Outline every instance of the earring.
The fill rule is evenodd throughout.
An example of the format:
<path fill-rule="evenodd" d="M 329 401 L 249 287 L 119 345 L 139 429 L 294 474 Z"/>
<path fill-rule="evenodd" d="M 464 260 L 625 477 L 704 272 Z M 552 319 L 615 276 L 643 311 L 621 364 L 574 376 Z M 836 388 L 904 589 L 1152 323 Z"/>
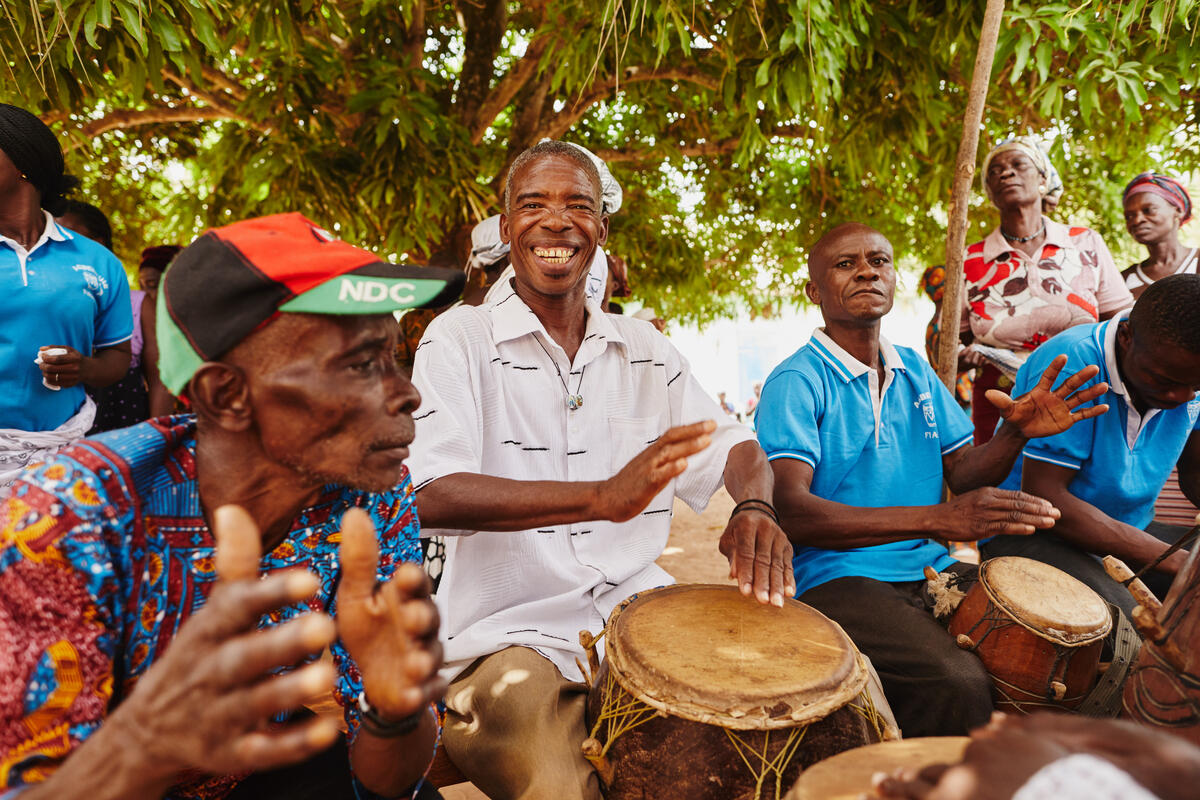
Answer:
<path fill-rule="evenodd" d="M 22 173 L 21 174 L 21 179 L 27 181 L 28 181 L 28 177 L 26 174 Z"/>

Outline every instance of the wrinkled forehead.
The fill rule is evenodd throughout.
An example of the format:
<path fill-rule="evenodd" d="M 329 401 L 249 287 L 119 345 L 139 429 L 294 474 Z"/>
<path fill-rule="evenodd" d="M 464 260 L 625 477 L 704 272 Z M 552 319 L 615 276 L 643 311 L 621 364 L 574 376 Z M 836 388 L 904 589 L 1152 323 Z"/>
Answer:
<path fill-rule="evenodd" d="M 598 209 L 601 198 L 600 182 L 582 164 L 567 156 L 551 153 L 536 156 L 523 165 L 513 176 L 510 190 L 514 198 L 522 194 L 535 193 L 541 195 L 583 195 L 595 202 Z"/>
<path fill-rule="evenodd" d="M 853 257 L 860 254 L 883 253 L 889 256 L 893 256 L 893 250 L 889 241 L 883 234 L 868 226 L 859 224 L 846 224 L 833 229 L 818 241 L 811 252 L 809 263 L 811 273 L 815 276 L 823 272 L 832 264 L 847 256 Z"/>

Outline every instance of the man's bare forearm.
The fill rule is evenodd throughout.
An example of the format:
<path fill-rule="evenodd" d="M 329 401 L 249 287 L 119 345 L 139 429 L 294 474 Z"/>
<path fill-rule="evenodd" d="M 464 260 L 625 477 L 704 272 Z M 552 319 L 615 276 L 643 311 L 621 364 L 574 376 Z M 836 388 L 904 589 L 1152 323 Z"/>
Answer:
<path fill-rule="evenodd" d="M 361 728 L 351 748 L 350 756 L 355 775 L 362 784 L 376 794 L 392 797 L 412 787 L 424 774 L 433 755 L 437 732 L 433 714 L 427 709 L 422 712 L 421 722 L 413 732 L 397 738 L 379 738 Z"/>
<path fill-rule="evenodd" d="M 849 506 L 822 498 L 802 490 L 785 491 L 781 489 L 776 492 L 776 509 L 780 516 L 780 525 L 793 545 L 829 549 L 847 549 L 871 546 L 913 539 L 921 539 L 936 535 L 936 518 L 938 506 L 870 508 Z"/>
<path fill-rule="evenodd" d="M 729 452 L 724 473 L 724 486 L 735 502 L 753 499 L 763 500 L 769 503 L 773 502 L 774 484 L 774 476 L 765 454 L 759 445 L 752 441 L 745 441 L 734 446 Z"/>
<path fill-rule="evenodd" d="M 1071 494 L 1066 485 L 1048 479 L 1038 473 L 1047 471 L 1026 460 L 1024 490 L 1045 498 L 1059 509 L 1062 515 L 1053 528 L 1054 533 L 1083 550 L 1098 556 L 1112 555 L 1128 563 L 1135 568 L 1153 561 L 1166 549 L 1167 545 L 1144 531 L 1113 518 L 1091 504 Z M 1177 573 L 1186 558 L 1186 550 L 1176 553 L 1158 566 L 1158 570 L 1171 574 Z"/>
<path fill-rule="evenodd" d="M 470 473 L 455 473 L 435 480 L 419 490 L 417 502 L 419 516 L 423 527 L 456 530 L 489 531 L 518 531 L 543 526 L 566 524 L 603 518 L 598 502 L 600 482 L 523 481 Z"/>
<path fill-rule="evenodd" d="M 1028 441 L 1014 425 L 1002 424 L 992 439 L 982 446 L 974 447 L 969 445 L 947 455 L 944 459 L 944 471 L 946 483 L 954 494 L 961 494 L 979 488 L 998 485 L 1007 477 Z"/>

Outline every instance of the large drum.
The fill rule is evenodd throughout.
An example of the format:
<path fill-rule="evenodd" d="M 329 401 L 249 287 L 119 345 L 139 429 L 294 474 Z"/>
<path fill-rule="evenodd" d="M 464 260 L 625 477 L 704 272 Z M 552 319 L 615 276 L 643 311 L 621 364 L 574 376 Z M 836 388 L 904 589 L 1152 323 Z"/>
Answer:
<path fill-rule="evenodd" d="M 877 743 L 841 753 L 817 764 L 804 772 L 798 782 L 786 796 L 786 800 L 855 800 L 872 794 L 874 776 L 879 773 L 890 774 L 901 768 L 919 769 L 938 764 L 955 764 L 961 762 L 970 738 L 965 736 L 952 737 L 929 737 Z"/>
<path fill-rule="evenodd" d="M 1173 582 L 1162 609 L 1157 615 L 1140 607 L 1135 612 L 1135 621 L 1147 639 L 1124 687 L 1123 703 L 1126 715 L 1140 722 L 1169 730 L 1200 746 L 1200 554 L 1200 548 L 1193 548 L 1184 566 Z"/>
<path fill-rule="evenodd" d="M 782 609 L 761 605 L 729 586 L 691 585 L 667 587 L 633 596 L 612 612 L 606 632 L 606 657 L 594 679 L 587 712 L 591 735 L 582 750 L 597 767 L 606 797 L 611 799 L 682 797 L 692 800 L 745 800 L 781 797 L 803 768 L 839 752 L 883 739 L 888 726 L 870 698 L 866 662 L 839 626 L 810 607 L 789 598 Z"/>
<path fill-rule="evenodd" d="M 1108 604 L 1088 586 L 1055 567 L 1028 558 L 1001 557 L 985 561 L 980 567 L 978 579 L 951 619 L 949 630 L 961 647 L 977 652 L 992 678 L 997 709 L 1027 713 L 1042 708 L 1072 709 L 1079 706 L 1096 681 L 1103 642 L 1113 625 Z"/>

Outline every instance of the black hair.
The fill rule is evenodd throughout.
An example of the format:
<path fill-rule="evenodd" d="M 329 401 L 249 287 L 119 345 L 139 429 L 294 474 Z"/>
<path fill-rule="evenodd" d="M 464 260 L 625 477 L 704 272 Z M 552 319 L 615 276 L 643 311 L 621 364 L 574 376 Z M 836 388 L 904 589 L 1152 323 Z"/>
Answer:
<path fill-rule="evenodd" d="M 63 210 L 56 216 L 74 215 L 83 222 L 93 238 L 111 250 L 113 249 L 113 241 L 111 225 L 106 215 L 97 207 L 87 202 L 72 199 L 63 201 Z"/>
<path fill-rule="evenodd" d="M 1200 353 L 1200 275 L 1190 274 L 1168 276 L 1153 283 L 1140 295 L 1133 308 L 1129 321 L 1134 336 L 1149 344 L 1172 344 L 1193 353 Z"/>
<path fill-rule="evenodd" d="M 22 174 L 39 193 L 41 207 L 56 217 L 64 213 L 65 196 L 79 185 L 78 179 L 65 173 L 65 164 L 62 149 L 55 134 L 36 116 L 27 110 L 10 104 L 0 103 L 0 147 Z"/>
<path fill-rule="evenodd" d="M 587 175 L 594 188 L 598 208 L 602 207 L 602 192 L 600 175 L 595 163 L 587 153 L 574 145 L 561 141 L 547 140 L 538 143 L 519 154 L 507 171 L 503 198 L 505 212 L 510 211 L 510 199 L 512 182 L 515 175 L 529 163 L 539 158 L 551 156 L 563 157 L 575 162 Z"/>

